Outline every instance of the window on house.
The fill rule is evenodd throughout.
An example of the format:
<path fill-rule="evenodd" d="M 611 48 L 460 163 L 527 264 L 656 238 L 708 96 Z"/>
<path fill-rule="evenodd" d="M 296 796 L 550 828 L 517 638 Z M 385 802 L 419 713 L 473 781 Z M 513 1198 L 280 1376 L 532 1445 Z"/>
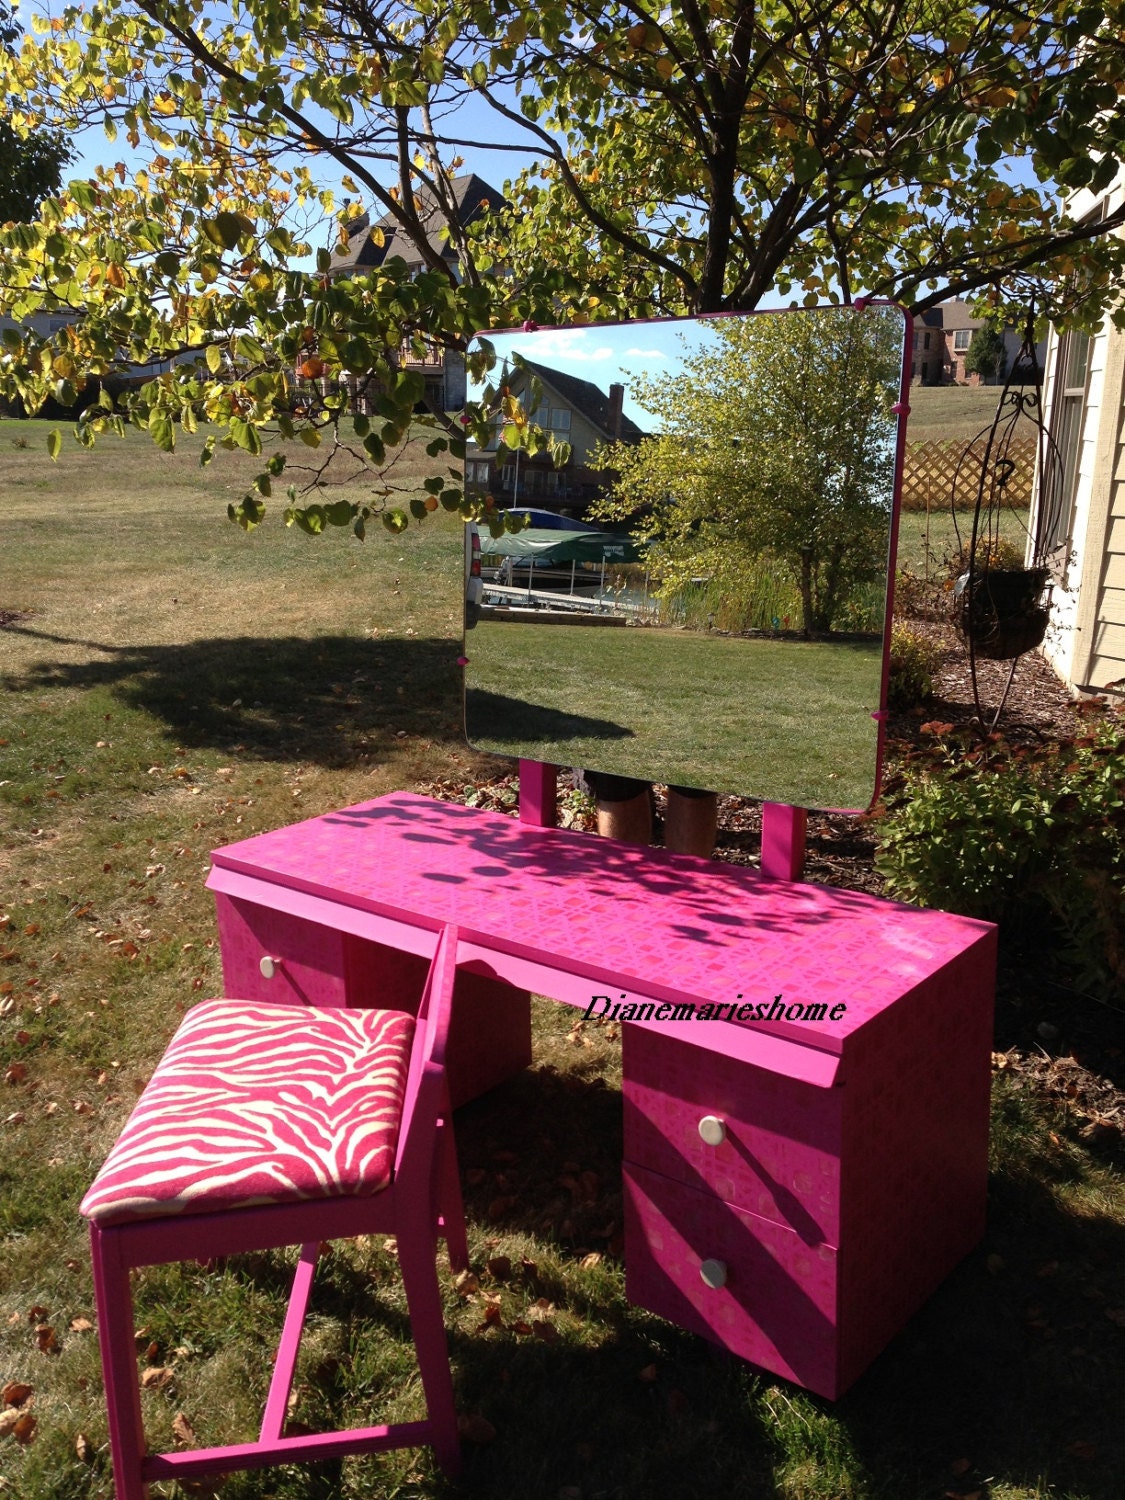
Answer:
<path fill-rule="evenodd" d="M 569 432 L 571 425 L 571 411 L 566 408 L 552 408 L 550 415 L 550 427 L 552 431 L 561 432 Z"/>
<path fill-rule="evenodd" d="M 1060 574 L 1065 566 L 1081 463 L 1082 437 L 1086 413 L 1091 344 L 1090 335 L 1072 330 L 1063 336 L 1058 350 L 1050 426 L 1058 461 L 1049 471 L 1040 495 L 1040 548 Z"/>
<path fill-rule="evenodd" d="M 954 331 L 953 338 L 953 347 L 956 352 L 963 353 L 967 351 L 970 345 L 972 336 L 972 330 L 968 329 L 959 329 Z"/>
<path fill-rule="evenodd" d="M 542 403 L 535 411 L 532 417 L 533 423 L 542 428 L 547 428 L 549 421 L 549 407 L 547 403 Z"/>
<path fill-rule="evenodd" d="M 928 350 L 931 346 L 931 335 L 928 331 L 924 333 L 923 344 L 924 349 Z"/>

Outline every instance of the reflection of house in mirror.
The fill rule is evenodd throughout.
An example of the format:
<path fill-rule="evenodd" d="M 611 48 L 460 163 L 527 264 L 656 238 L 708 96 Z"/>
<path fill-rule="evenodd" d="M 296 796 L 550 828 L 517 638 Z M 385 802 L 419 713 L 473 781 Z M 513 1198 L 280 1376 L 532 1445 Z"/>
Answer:
<path fill-rule="evenodd" d="M 452 203 L 440 204 L 429 189 L 421 186 L 414 200 L 418 219 L 432 253 L 452 268 L 460 281 L 459 249 L 454 238 L 484 213 L 504 209 L 507 200 L 476 174 L 466 174 L 450 180 Z M 413 276 L 426 268 L 421 251 L 392 215 L 385 215 L 373 224 L 366 212 L 346 223 L 347 247 L 333 254 L 329 274 L 337 279 L 366 274 L 395 257 L 402 257 Z M 452 411 L 463 406 L 466 394 L 464 355 L 420 335 L 399 350 L 400 367 L 419 371 L 425 383 L 425 402 L 431 411 Z M 377 390 L 371 378 L 351 376 L 347 378 L 350 410 L 372 415 Z M 317 387 L 326 394 L 326 382 L 320 381 Z"/>
<path fill-rule="evenodd" d="M 467 455 L 466 482 L 473 491 L 491 493 L 502 509 L 525 503 L 570 515 L 581 516 L 590 502 L 605 491 L 606 473 L 590 467 L 589 460 L 596 447 L 616 442 L 636 443 L 646 434 L 622 411 L 626 387 L 618 382 L 610 385 L 607 394 L 598 385 L 545 365 L 527 361 L 510 372 L 506 382 L 535 424 L 572 448 L 568 463 L 557 468 L 550 454 L 530 455 L 499 445 L 500 420 L 495 424 L 488 448 L 482 450 L 470 442 Z M 540 396 L 533 408 L 529 388 L 532 378 L 538 382 Z"/>

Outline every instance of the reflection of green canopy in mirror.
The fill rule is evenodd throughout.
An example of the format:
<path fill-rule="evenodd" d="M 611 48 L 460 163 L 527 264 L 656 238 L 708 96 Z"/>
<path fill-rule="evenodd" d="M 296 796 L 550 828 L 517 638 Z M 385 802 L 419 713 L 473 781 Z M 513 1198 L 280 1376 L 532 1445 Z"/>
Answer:
<path fill-rule="evenodd" d="M 566 599 L 566 611 L 554 608 L 549 575 L 518 609 L 511 590 L 483 588 L 482 607 L 467 642 L 466 704 L 469 739 L 489 751 L 813 807 L 864 807 L 875 795 L 880 746 L 891 538 L 901 450 L 907 319 L 897 307 L 869 306 L 491 335 L 505 420 L 467 459 L 467 479 L 492 494 L 497 508 L 543 505 L 628 532 L 634 556 L 614 556 L 613 594 Z M 512 410 L 570 436 L 573 451 L 552 475 L 535 440 L 514 453 L 501 436 L 516 431 Z M 600 552 L 551 550 L 574 544 L 554 531 L 520 546 L 521 533 L 481 547 L 515 560 L 600 561 Z M 608 612 L 630 628 L 591 630 Z M 630 419 L 607 436 L 615 411 Z"/>
<path fill-rule="evenodd" d="M 605 532 L 563 532 L 548 529 L 528 528 L 521 532 L 505 534 L 498 538 L 482 537 L 481 551 L 485 557 L 497 556 L 539 561 L 549 564 L 575 561 L 598 563 L 605 561 L 624 563 L 637 561 L 644 556 L 645 547 L 630 535 Z"/>

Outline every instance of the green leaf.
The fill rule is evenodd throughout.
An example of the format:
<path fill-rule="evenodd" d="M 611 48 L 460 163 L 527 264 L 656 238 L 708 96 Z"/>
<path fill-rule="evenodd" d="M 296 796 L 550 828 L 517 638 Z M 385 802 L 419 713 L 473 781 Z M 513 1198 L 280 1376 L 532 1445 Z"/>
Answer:
<path fill-rule="evenodd" d="M 318 429 L 311 427 L 303 427 L 300 431 L 298 435 L 301 441 L 308 447 L 312 449 L 318 448 L 321 443 L 321 436 Z"/>
<path fill-rule="evenodd" d="M 243 499 L 239 506 L 229 505 L 227 513 L 230 520 L 248 532 L 260 524 L 265 514 L 265 507 L 261 500 L 248 493 Z"/>
<path fill-rule="evenodd" d="M 416 520 L 420 521 L 425 519 L 427 514 L 425 503 L 419 499 L 415 498 L 410 500 L 409 507 L 411 514 Z"/>
<path fill-rule="evenodd" d="M 345 527 L 351 524 L 356 513 L 357 505 L 345 500 L 340 500 L 326 507 L 324 511 L 325 517 L 329 524 L 339 527 Z"/>
<path fill-rule="evenodd" d="M 238 446 L 256 457 L 262 450 L 262 438 L 259 430 L 255 425 L 240 418 L 232 418 L 230 422 L 230 435 Z"/>
<path fill-rule="evenodd" d="M 235 341 L 235 353 L 249 364 L 261 364 L 267 361 L 266 351 L 258 341 L 247 335 L 240 335 Z"/>
<path fill-rule="evenodd" d="M 157 410 L 149 416 L 148 429 L 151 437 L 158 447 L 165 451 L 170 452 L 174 450 L 175 442 L 175 428 L 170 416 L 165 412 Z"/>
<path fill-rule="evenodd" d="M 432 477 L 425 480 L 423 486 L 425 492 L 432 495 L 436 495 L 440 493 L 444 486 L 444 481 L 439 477 L 436 478 Z"/>
<path fill-rule="evenodd" d="M 322 506 L 315 504 L 305 508 L 295 510 L 294 515 L 297 526 L 310 535 L 318 535 L 322 533 L 325 525 L 325 511 Z"/>
<path fill-rule="evenodd" d="M 393 534 L 397 535 L 407 529 L 409 522 L 405 513 L 400 508 L 394 508 L 383 512 L 381 518 L 384 526 Z"/>
<path fill-rule="evenodd" d="M 61 433 L 58 429 L 54 429 L 48 436 L 47 441 L 47 448 L 52 461 L 57 461 L 60 452 L 62 447 L 62 437 Z"/>

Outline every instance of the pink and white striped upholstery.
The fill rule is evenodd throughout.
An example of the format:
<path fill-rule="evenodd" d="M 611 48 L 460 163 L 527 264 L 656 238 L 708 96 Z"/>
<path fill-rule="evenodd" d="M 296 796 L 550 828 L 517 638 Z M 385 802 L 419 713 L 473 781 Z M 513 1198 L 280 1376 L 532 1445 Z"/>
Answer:
<path fill-rule="evenodd" d="M 100 1226 L 161 1215 L 216 1212 L 247 1206 L 379 1193 L 391 1180 L 415 1022 L 410 1015 L 394 1010 L 326 1008 L 216 1000 L 198 1005 L 187 1014 L 82 1204 L 81 1213 Z"/>

